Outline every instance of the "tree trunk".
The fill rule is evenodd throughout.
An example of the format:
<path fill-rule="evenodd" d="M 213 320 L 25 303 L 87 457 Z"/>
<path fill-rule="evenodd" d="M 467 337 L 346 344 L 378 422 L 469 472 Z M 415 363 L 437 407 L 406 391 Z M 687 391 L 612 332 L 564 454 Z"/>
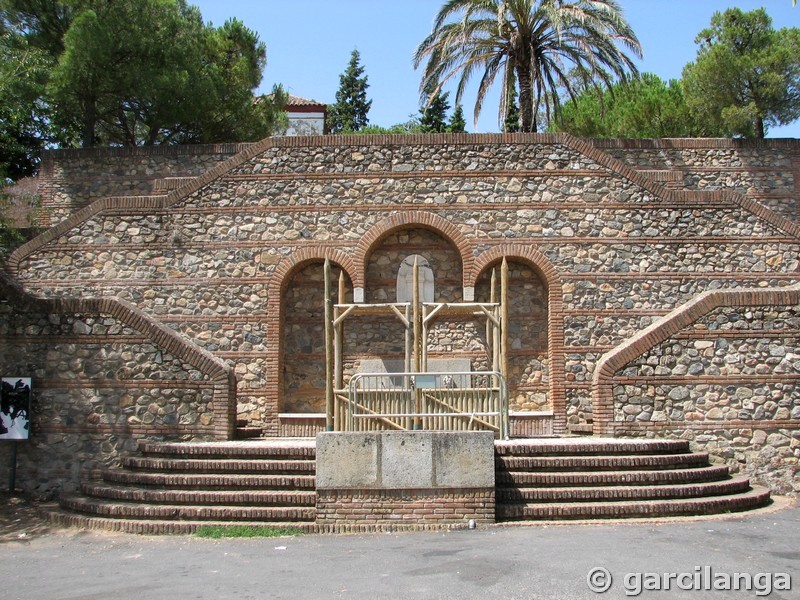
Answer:
<path fill-rule="evenodd" d="M 763 117 L 757 116 L 754 123 L 755 127 L 755 132 L 756 138 L 762 139 L 765 138 L 765 127 Z"/>
<path fill-rule="evenodd" d="M 519 85 L 519 108 L 521 117 L 520 132 L 535 132 L 536 126 L 533 111 L 533 94 L 531 73 L 527 67 L 517 65 L 516 69 L 517 81 Z"/>
<path fill-rule="evenodd" d="M 90 99 L 83 102 L 83 118 L 82 147 L 87 148 L 94 147 L 96 122 L 97 118 L 95 101 Z"/>

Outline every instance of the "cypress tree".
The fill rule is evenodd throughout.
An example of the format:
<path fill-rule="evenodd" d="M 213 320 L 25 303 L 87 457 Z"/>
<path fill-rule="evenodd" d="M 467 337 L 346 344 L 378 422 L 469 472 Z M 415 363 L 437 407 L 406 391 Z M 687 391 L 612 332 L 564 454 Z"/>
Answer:
<path fill-rule="evenodd" d="M 464 117 L 462 105 L 457 103 L 447 128 L 450 133 L 466 133 L 466 122 Z"/>
<path fill-rule="evenodd" d="M 346 71 L 340 75 L 340 86 L 336 94 L 336 103 L 329 108 L 328 119 L 330 133 L 339 133 L 351 131 L 358 131 L 368 125 L 368 119 L 367 115 L 373 100 L 367 100 L 368 79 L 364 72 L 364 67 L 360 65 L 360 55 L 357 50 L 353 50 Z"/>

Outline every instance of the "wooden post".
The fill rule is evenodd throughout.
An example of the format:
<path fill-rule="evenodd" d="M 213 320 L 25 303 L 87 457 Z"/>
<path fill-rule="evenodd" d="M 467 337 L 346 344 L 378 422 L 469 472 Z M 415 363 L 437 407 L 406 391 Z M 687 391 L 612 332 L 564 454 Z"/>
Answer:
<path fill-rule="evenodd" d="M 324 292 L 325 344 L 326 355 L 325 366 L 326 388 L 326 431 L 334 431 L 334 410 L 333 377 L 334 346 L 333 341 L 333 321 L 331 293 L 331 275 L 330 260 L 326 258 L 324 266 Z"/>
<path fill-rule="evenodd" d="M 487 346 L 490 350 L 491 366 L 491 370 L 499 371 L 499 349 L 498 347 L 499 341 L 497 324 L 487 319 L 487 323 L 486 327 L 487 333 Z M 490 284 L 490 303 L 497 303 L 496 287 L 497 281 L 496 282 L 497 269 L 493 268 L 491 273 Z M 493 309 L 496 318 L 499 318 L 496 309 Z"/>
<path fill-rule="evenodd" d="M 333 332 L 334 342 L 334 403 L 334 429 L 343 430 L 341 419 L 340 401 L 336 398 L 336 392 L 342 389 L 343 381 L 343 320 L 334 326 Z M 338 282 L 338 304 L 343 305 L 346 301 L 345 278 L 344 271 L 341 269 Z M 337 316 L 334 312 L 334 316 Z"/>
<path fill-rule="evenodd" d="M 414 372 L 419 373 L 421 369 L 421 344 L 420 336 L 421 320 L 419 296 L 419 269 L 418 258 L 415 257 L 413 265 L 413 279 L 412 294 L 414 353 Z M 421 401 L 420 390 L 415 388 L 415 406 L 414 429 L 420 429 L 421 425 L 419 415 L 421 411 Z"/>
<path fill-rule="evenodd" d="M 508 263 L 504 256 L 501 266 L 501 286 L 500 303 L 501 323 L 500 362 L 500 372 L 508 381 L 508 331 L 509 327 L 508 316 Z"/>

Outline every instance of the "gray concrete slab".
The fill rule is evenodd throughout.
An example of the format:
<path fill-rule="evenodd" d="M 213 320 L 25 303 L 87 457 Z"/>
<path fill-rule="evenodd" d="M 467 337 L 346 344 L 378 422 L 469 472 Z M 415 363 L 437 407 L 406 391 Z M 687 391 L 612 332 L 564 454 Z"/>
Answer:
<path fill-rule="evenodd" d="M 0 578 L 3 600 L 62 600 L 299 599 L 333 598 L 372 599 L 579 599 L 626 598 L 625 575 L 632 573 L 659 573 L 694 574 L 697 568 L 710 568 L 715 573 L 788 573 L 793 590 L 772 591 L 771 599 L 800 599 L 800 509 L 793 505 L 782 510 L 722 518 L 644 523 L 617 523 L 521 527 L 494 527 L 469 531 L 333 536 L 310 535 L 293 538 L 212 541 L 188 537 L 154 537 L 67 531 L 0 545 Z M 670 592 L 642 591 L 638 598 L 732 599 L 761 597 L 752 591 L 676 590 L 674 581 Z M 607 569 L 614 579 L 610 592 L 597 595 L 587 587 L 587 575 L 597 567 Z"/>

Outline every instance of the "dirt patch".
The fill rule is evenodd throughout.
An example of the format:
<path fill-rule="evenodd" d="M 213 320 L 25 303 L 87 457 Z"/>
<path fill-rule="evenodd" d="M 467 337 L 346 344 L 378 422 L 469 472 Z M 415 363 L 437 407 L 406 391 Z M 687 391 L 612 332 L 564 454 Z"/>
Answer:
<path fill-rule="evenodd" d="M 0 493 L 0 544 L 15 541 L 23 541 L 49 533 L 56 529 L 49 521 L 47 511 L 56 508 L 57 504 L 50 502 L 37 502 L 5 491 Z"/>

